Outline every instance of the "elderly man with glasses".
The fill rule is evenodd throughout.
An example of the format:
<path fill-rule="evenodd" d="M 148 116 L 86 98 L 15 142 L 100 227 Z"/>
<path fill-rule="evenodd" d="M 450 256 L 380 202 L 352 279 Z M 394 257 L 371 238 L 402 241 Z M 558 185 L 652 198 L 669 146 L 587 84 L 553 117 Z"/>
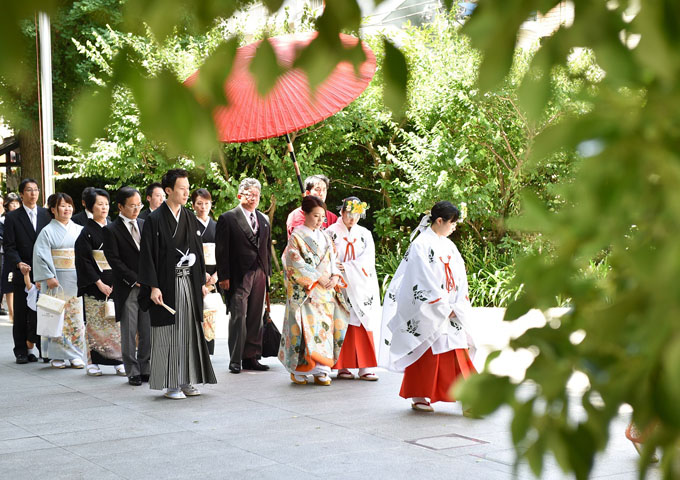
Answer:
<path fill-rule="evenodd" d="M 257 179 L 247 178 L 240 183 L 238 193 L 239 205 L 219 217 L 216 230 L 216 256 L 219 285 L 223 288 L 229 298 L 230 319 L 229 323 L 228 340 L 230 356 L 229 370 L 237 375 L 241 369 L 263 371 L 269 368 L 258 361 L 262 352 L 262 335 L 261 330 L 264 299 L 271 270 L 271 230 L 267 217 L 257 210 L 260 201 L 261 185 Z"/>
<path fill-rule="evenodd" d="M 151 339 L 151 331 L 149 314 L 139 308 L 138 298 L 140 290 L 138 279 L 138 270 L 140 250 L 141 234 L 144 221 L 138 218 L 142 205 L 139 191 L 131 187 L 122 187 L 117 194 L 116 199 L 120 214 L 114 222 L 104 227 L 104 253 L 113 273 L 113 293 L 116 321 L 120 322 L 121 336 L 121 347 L 124 367 L 130 385 L 137 386 L 149 381 L 150 371 Z M 135 341 L 138 335 L 139 341 Z"/>

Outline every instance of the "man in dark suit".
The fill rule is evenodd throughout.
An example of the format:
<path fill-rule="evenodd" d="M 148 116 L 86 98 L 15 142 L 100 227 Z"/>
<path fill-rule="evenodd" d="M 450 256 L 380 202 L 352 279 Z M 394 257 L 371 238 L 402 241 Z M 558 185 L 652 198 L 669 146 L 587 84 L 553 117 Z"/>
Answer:
<path fill-rule="evenodd" d="M 256 209 L 259 204 L 261 188 L 260 182 L 252 178 L 246 178 L 240 183 L 238 197 L 240 203 L 237 207 L 221 215 L 218 220 L 216 230 L 216 256 L 219 285 L 224 289 L 229 299 L 230 317 L 228 335 L 230 358 L 229 370 L 233 373 L 240 373 L 241 369 L 258 370 L 268 370 L 268 366 L 259 363 L 262 349 L 262 335 L 261 330 L 264 299 L 271 270 L 271 230 L 267 217 Z"/>
<path fill-rule="evenodd" d="M 165 200 L 166 196 L 161 184 L 161 183 L 156 182 L 147 186 L 145 193 L 146 200 L 150 208 L 144 210 L 139 214 L 139 218 L 145 220 L 148 216 L 151 213 L 157 209 L 162 205 Z"/>
<path fill-rule="evenodd" d="M 13 270 L 13 283 L 14 322 L 13 326 L 14 348 L 16 363 L 21 364 L 38 361 L 36 355 L 29 351 L 27 342 L 36 345 L 40 349 L 40 337 L 36 334 L 37 320 L 36 312 L 28 308 L 24 280 L 24 274 L 32 270 L 33 248 L 38 235 L 43 228 L 51 221 L 51 217 L 47 209 L 37 206 L 40 191 L 36 180 L 28 178 L 19 183 L 19 191 L 23 205 L 15 210 L 7 213 L 5 219 L 3 245 L 6 257 L 5 265 Z"/>
<path fill-rule="evenodd" d="M 104 253 L 113 272 L 113 292 L 116 320 L 121 324 L 121 346 L 126 374 L 130 385 L 139 386 L 144 381 L 148 382 L 150 373 L 151 335 L 149 314 L 139 308 L 138 298 L 140 287 L 138 280 L 138 271 L 141 234 L 143 223 L 138 217 L 142 205 L 140 193 L 132 187 L 122 187 L 116 197 L 120 214 L 116 220 L 104 228 Z M 140 343 L 135 342 L 138 334 Z"/>
<path fill-rule="evenodd" d="M 93 218 L 92 212 L 87 209 L 87 198 L 94 194 L 95 188 L 91 186 L 84 189 L 81 194 L 81 202 L 83 209 L 78 213 L 72 216 L 72 221 L 78 225 L 85 226 L 89 219 Z"/>

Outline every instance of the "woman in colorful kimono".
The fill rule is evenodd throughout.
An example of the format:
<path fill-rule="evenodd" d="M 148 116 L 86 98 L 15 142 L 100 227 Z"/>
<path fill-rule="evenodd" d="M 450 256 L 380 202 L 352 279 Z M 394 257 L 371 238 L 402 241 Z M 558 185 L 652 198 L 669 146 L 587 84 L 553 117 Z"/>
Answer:
<path fill-rule="evenodd" d="M 377 381 L 378 377 L 373 370 L 377 365 L 374 343 L 373 331 L 381 316 L 379 290 L 375 265 L 375 248 L 371 232 L 358 224 L 359 218 L 365 218 L 365 212 L 368 207 L 356 197 L 344 198 L 341 210 L 341 220 L 328 227 L 326 231 L 334 241 L 338 254 L 339 266 L 347 286 L 343 293 L 350 308 L 349 324 L 338 361 L 334 367 L 338 372 L 338 378 L 353 380 L 354 376 L 350 369 L 359 368 L 358 376 L 360 380 Z"/>
<path fill-rule="evenodd" d="M 302 209 L 305 215 L 305 224 L 294 228 L 282 257 L 284 268 L 287 299 L 279 358 L 282 363 L 291 374 L 291 381 L 296 384 L 308 384 L 308 375 L 313 375 L 315 385 L 330 385 L 331 381 L 329 374 L 339 357 L 349 318 L 349 310 L 339 289 L 340 275 L 334 243 L 320 228 L 323 224 L 326 211 L 325 203 L 317 197 L 307 195 L 302 202 Z"/>
<path fill-rule="evenodd" d="M 43 292 L 50 291 L 55 292 L 66 300 L 63 332 L 61 337 L 43 337 L 42 354 L 51 359 L 51 366 L 55 368 L 64 368 L 70 365 L 73 368 L 84 368 L 85 338 L 82 302 L 78 295 L 74 245 L 83 227 L 71 221 L 74 206 L 72 198 L 64 193 L 54 193 L 48 199 L 48 208 L 53 219 L 38 235 L 33 252 L 33 265 L 34 281 L 42 284 Z"/>
<path fill-rule="evenodd" d="M 400 396 L 411 399 L 413 410 L 432 412 L 431 402 L 446 401 L 456 401 L 450 394 L 452 387 L 461 376 L 465 378 L 476 372 L 468 351 L 475 347 L 470 336 L 472 315 L 468 294 L 468 286 L 464 262 L 456 246 L 447 237 L 452 234 L 461 215 L 459 209 L 449 202 L 443 201 L 434 205 L 429 216 L 425 216 L 418 228 L 422 233 L 412 242 L 396 272 L 384 299 L 380 348 L 380 365 L 404 373 Z"/>
<path fill-rule="evenodd" d="M 88 219 L 75 244 L 78 295 L 83 297 L 86 326 L 85 330 L 88 350 L 87 357 L 88 362 L 86 373 L 91 376 L 102 376 L 102 371 L 99 365 L 111 365 L 115 367 L 116 374 L 122 376 L 126 375 L 122 359 L 120 324 L 116 322 L 115 317 L 107 316 L 107 301 L 112 292 L 113 274 L 104 254 L 103 249 L 104 235 L 103 230 L 107 223 L 110 199 L 108 193 L 101 189 L 95 189 L 85 198 L 86 209 L 93 213 L 93 218 Z"/>
<path fill-rule="evenodd" d="M 210 217 L 210 211 L 212 207 L 212 197 L 209 191 L 203 188 L 199 188 L 193 192 L 191 196 L 192 206 L 198 220 L 198 231 L 200 234 L 203 248 L 206 272 L 206 282 L 205 284 L 208 289 L 217 288 L 217 271 L 215 251 L 215 242 L 217 222 Z M 203 327 L 210 355 L 214 354 L 215 341 L 214 340 L 214 315 L 210 324 L 207 318 L 204 318 Z"/>

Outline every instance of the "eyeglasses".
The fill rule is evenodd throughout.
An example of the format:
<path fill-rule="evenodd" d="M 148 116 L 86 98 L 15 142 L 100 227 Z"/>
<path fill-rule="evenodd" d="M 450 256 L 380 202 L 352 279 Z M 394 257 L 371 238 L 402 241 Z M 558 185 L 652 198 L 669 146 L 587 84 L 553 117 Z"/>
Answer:
<path fill-rule="evenodd" d="M 38 192 L 41 190 L 37 188 L 25 188 L 24 191 L 24 193 L 31 193 Z"/>
<path fill-rule="evenodd" d="M 257 198 L 261 196 L 260 192 L 252 193 L 246 192 L 244 192 L 240 194 L 242 197 L 249 198 Z"/>
<path fill-rule="evenodd" d="M 135 204 L 137 205 L 128 205 L 127 208 L 135 209 L 138 210 L 143 208 L 143 205 L 139 204 Z"/>

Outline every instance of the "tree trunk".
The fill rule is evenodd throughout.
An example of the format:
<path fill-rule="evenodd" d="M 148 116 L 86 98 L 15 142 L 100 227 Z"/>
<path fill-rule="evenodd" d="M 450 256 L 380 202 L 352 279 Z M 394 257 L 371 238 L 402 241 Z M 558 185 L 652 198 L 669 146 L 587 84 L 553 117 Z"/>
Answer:
<path fill-rule="evenodd" d="M 30 128 L 23 129 L 18 132 L 18 136 L 21 158 L 21 178 L 32 178 L 36 180 L 42 192 L 44 192 L 43 185 L 41 158 L 41 147 L 39 126 L 37 122 L 33 122 Z M 41 197 L 38 203 L 43 205 L 47 199 Z"/>

